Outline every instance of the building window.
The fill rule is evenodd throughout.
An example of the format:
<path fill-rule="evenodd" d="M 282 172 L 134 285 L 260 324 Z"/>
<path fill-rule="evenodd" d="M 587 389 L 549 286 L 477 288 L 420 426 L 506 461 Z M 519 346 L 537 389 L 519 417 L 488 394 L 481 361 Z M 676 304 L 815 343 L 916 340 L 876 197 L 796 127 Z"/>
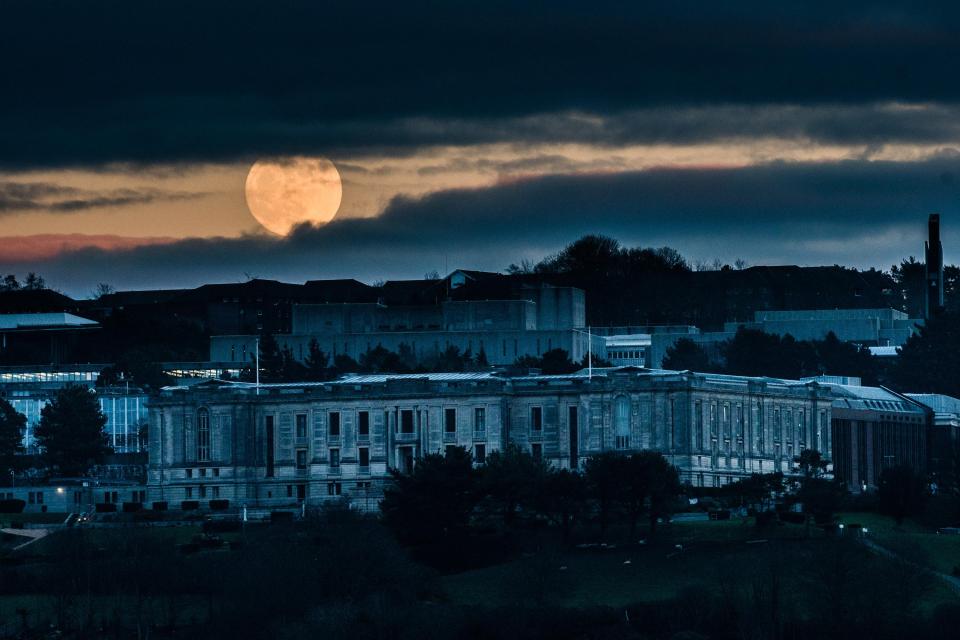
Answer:
<path fill-rule="evenodd" d="M 413 410 L 403 410 L 400 412 L 401 422 L 401 433 L 406 434 L 410 434 L 414 433 Z"/>
<path fill-rule="evenodd" d="M 293 485 L 287 485 L 286 488 L 286 494 L 288 498 L 292 498 L 293 496 Z"/>
<path fill-rule="evenodd" d="M 629 399 L 625 396 L 620 396 L 615 400 L 614 413 L 615 447 L 618 449 L 627 449 L 630 445 L 630 404 Z"/>
<path fill-rule="evenodd" d="M 359 411 L 357 416 L 358 424 L 358 436 L 363 437 L 369 437 L 369 411 Z"/>
<path fill-rule="evenodd" d="M 478 407 L 474 409 L 474 432 L 485 432 L 485 408 Z"/>
<path fill-rule="evenodd" d="M 307 414 L 298 414 L 295 416 L 296 426 L 296 438 L 301 440 L 307 437 Z"/>
<path fill-rule="evenodd" d="M 445 433 L 456 433 L 456 408 L 446 408 L 444 414 L 444 429 Z"/>
<path fill-rule="evenodd" d="M 340 412 L 329 412 L 328 417 L 328 431 L 330 438 L 340 438 Z"/>
<path fill-rule="evenodd" d="M 698 400 L 695 403 L 695 416 L 696 432 L 695 436 L 696 440 L 696 447 L 698 450 L 704 448 L 703 431 L 703 414 L 702 401 Z"/>
<path fill-rule="evenodd" d="M 185 469 L 185 477 L 190 480 L 193 476 L 193 470 L 192 468 L 189 468 Z"/>
<path fill-rule="evenodd" d="M 370 463 L 369 447 L 359 447 L 358 450 L 358 463 L 361 468 L 368 468 Z"/>
<path fill-rule="evenodd" d="M 217 499 L 220 497 L 220 487 L 218 486 L 214 486 L 211 488 L 212 492 L 212 498 Z"/>
<path fill-rule="evenodd" d="M 341 495 L 342 491 L 342 487 L 341 483 L 337 482 L 328 483 L 328 495 L 333 496 L 337 496 Z"/>
<path fill-rule="evenodd" d="M 531 429 L 534 431 L 542 431 L 542 407 L 531 407 Z"/>
<path fill-rule="evenodd" d="M 201 409 L 198 411 L 197 424 L 197 445 L 196 456 L 197 460 L 202 462 L 210 460 L 210 430 L 209 413 L 207 409 Z"/>
<path fill-rule="evenodd" d="M 305 470 L 307 467 L 307 449 L 296 449 L 296 468 L 299 470 Z"/>
<path fill-rule="evenodd" d="M 213 468 L 212 472 L 214 477 L 219 477 L 220 475 L 220 469 L 218 468 Z"/>
<path fill-rule="evenodd" d="M 188 499 L 192 499 L 193 495 L 193 488 L 191 487 L 186 487 L 185 490 L 185 498 Z M 109 501 L 109 499 L 106 500 Z"/>
<path fill-rule="evenodd" d="M 330 460 L 330 467 L 338 469 L 340 466 L 340 450 L 337 448 L 332 448 L 329 450 Z"/>
<path fill-rule="evenodd" d="M 485 444 L 474 444 L 474 459 L 476 463 L 480 464 L 484 464 L 486 459 L 485 452 Z"/>
<path fill-rule="evenodd" d="M 531 454 L 534 459 L 538 460 L 542 460 L 542 444 L 538 443 L 531 444 Z"/>
<path fill-rule="evenodd" d="M 199 498 L 206 498 L 206 486 L 202 485 L 198 487 Z"/>
<path fill-rule="evenodd" d="M 266 460 L 266 477 L 274 477 L 275 442 L 274 416 L 265 416 L 265 438 Z"/>

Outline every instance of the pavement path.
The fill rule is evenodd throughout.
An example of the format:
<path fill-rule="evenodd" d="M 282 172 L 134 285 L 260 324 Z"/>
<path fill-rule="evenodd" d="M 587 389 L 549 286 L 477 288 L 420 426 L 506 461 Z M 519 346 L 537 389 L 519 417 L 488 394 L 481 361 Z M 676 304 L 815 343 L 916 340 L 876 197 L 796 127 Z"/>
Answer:
<path fill-rule="evenodd" d="M 890 549 L 881 545 L 873 540 L 864 537 L 859 539 L 863 544 L 878 554 L 891 558 L 899 560 L 922 570 L 943 580 L 956 592 L 960 594 L 960 578 L 949 574 L 937 571 L 931 568 L 914 562 L 907 559 Z"/>
<path fill-rule="evenodd" d="M 0 529 L 0 533 L 23 537 L 28 539 L 12 549 L 18 550 L 49 535 L 50 530 L 46 529 L 23 529 L 6 528 Z"/>

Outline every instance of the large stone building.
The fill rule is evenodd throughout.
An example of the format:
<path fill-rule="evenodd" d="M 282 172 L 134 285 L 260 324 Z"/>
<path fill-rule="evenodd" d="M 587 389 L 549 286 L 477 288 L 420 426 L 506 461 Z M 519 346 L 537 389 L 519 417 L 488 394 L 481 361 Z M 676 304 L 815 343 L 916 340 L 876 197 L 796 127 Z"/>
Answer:
<path fill-rule="evenodd" d="M 615 367 L 562 376 L 532 375 L 511 377 L 490 373 L 350 376 L 334 382 L 257 385 L 216 381 L 185 387 L 168 387 L 152 402 L 149 441 L 148 500 L 176 504 L 184 500 L 226 499 L 251 506 L 273 506 L 347 495 L 370 506 L 380 494 L 390 468 L 409 469 L 420 456 L 456 445 L 469 449 L 480 464 L 491 453 L 511 442 L 561 468 L 579 468 L 585 459 L 600 452 L 651 449 L 664 453 L 679 469 L 683 480 L 697 486 L 717 486 L 756 472 L 794 472 L 794 458 L 807 447 L 831 456 L 830 427 L 832 395 L 819 383 Z"/>

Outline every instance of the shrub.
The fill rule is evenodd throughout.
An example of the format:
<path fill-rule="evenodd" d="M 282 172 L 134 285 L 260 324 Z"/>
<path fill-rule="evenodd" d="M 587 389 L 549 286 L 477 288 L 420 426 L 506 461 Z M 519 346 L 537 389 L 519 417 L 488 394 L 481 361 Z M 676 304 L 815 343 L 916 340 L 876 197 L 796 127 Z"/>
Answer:
<path fill-rule="evenodd" d="M 167 501 L 154 501 L 152 504 L 152 509 L 155 511 L 164 511 L 168 510 L 168 505 Z"/>
<path fill-rule="evenodd" d="M 143 507 L 142 503 L 136 502 L 124 502 L 122 505 L 122 513 L 132 513 L 140 511 Z"/>
<path fill-rule="evenodd" d="M 228 509 L 229 505 L 229 499 L 215 499 L 209 501 L 209 508 L 212 510 L 224 510 Z"/>
<path fill-rule="evenodd" d="M 11 513 L 22 513 L 26 505 L 25 500 L 15 499 L 5 499 L 0 501 L 0 513 L 10 514 Z"/>
<path fill-rule="evenodd" d="M 196 500 L 185 500 L 181 502 L 181 510 L 186 511 L 190 511 L 199 509 L 199 502 Z"/>
<path fill-rule="evenodd" d="M 95 506 L 95 511 L 98 513 L 115 513 L 117 510 L 117 505 L 114 503 L 96 503 Z"/>

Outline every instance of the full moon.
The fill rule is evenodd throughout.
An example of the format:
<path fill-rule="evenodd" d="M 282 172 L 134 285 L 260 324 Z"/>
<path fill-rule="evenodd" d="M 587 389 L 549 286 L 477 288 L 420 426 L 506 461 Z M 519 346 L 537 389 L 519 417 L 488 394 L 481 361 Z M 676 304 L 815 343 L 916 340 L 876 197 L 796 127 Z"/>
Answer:
<path fill-rule="evenodd" d="M 324 158 L 296 157 L 280 161 L 257 160 L 250 169 L 245 182 L 245 196 L 249 210 L 262 226 L 277 235 L 287 235 L 295 225 L 306 222 L 322 225 L 332 220 L 340 207 L 342 196 L 342 184 L 339 172 L 331 161 Z"/>

